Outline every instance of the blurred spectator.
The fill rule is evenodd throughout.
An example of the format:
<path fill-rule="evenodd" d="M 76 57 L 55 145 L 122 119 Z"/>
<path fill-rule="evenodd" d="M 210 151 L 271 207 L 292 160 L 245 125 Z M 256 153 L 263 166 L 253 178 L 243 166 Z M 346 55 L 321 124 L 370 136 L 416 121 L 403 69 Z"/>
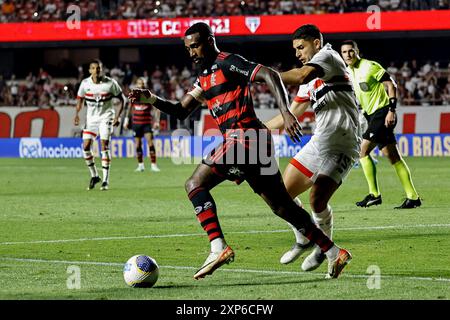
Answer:
<path fill-rule="evenodd" d="M 205 17 L 243 15 L 270 15 L 293 14 L 315 14 L 353 12 L 366 12 L 368 5 L 377 5 L 384 11 L 411 10 L 433 10 L 450 9 L 450 0 L 315 0 L 163 0 L 157 1 L 135 0 L 113 0 L 93 1 L 83 0 L 73 1 L 57 0 L 31 1 L 19 0 L 15 1 L 9 0 L 2 0 L 0 21 L 4 22 L 33 21 L 50 21 L 65 20 L 67 7 L 73 3 L 80 7 L 83 20 L 90 20 L 147 19 L 153 17 L 167 18 L 180 17 Z"/>
<path fill-rule="evenodd" d="M 450 65 L 447 61 L 445 68 L 440 68 L 439 63 L 430 61 L 421 64 L 417 61 L 405 61 L 400 65 L 395 62 L 391 62 L 387 70 L 391 76 L 395 77 L 398 84 L 399 105 L 419 105 L 430 106 L 446 104 L 450 104 Z M 23 79 L 16 79 L 15 74 L 6 82 L 0 74 L 0 101 L 1 105 L 18 106 L 67 106 L 76 104 L 76 85 L 84 77 L 82 68 L 80 66 L 78 79 L 54 79 L 44 68 L 40 68 L 37 77 L 31 72 Z M 135 77 L 140 76 L 147 80 L 147 86 L 157 94 L 168 99 L 178 99 L 190 89 L 195 79 L 195 71 L 185 66 L 181 69 L 175 65 L 162 66 L 156 65 L 153 69 L 145 70 L 140 73 L 134 73 L 132 64 L 126 64 L 123 70 L 116 66 L 110 70 L 110 75 L 120 83 L 126 96 Z M 265 85 L 257 84 L 251 87 L 255 108 L 275 108 L 275 102 L 272 95 Z M 291 86 L 287 88 L 291 100 L 295 97 L 298 88 Z M 273 68 L 280 70 L 285 70 L 280 63 L 272 63 Z"/>
<path fill-rule="evenodd" d="M 18 100 L 19 88 L 19 84 L 17 80 L 16 81 L 16 76 L 13 74 L 8 84 L 10 96 L 11 96 L 12 104 L 15 105 L 17 104 Z"/>
<path fill-rule="evenodd" d="M 9 22 L 13 20 L 15 15 L 16 8 L 12 0 L 4 0 L 4 1 L 1 6 L 1 16 L 2 14 L 1 21 L 4 22 Z"/>

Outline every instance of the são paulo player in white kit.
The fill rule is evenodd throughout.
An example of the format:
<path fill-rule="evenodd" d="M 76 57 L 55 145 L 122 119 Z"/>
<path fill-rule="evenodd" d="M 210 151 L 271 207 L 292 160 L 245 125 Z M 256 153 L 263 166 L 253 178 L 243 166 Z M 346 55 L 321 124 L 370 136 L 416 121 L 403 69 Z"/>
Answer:
<path fill-rule="evenodd" d="M 108 190 L 109 186 L 109 173 L 111 160 L 110 145 L 110 141 L 113 130 L 113 126 L 119 125 L 119 119 L 123 109 L 124 101 L 122 90 L 116 80 L 102 74 L 102 64 L 99 60 L 95 60 L 90 63 L 89 72 L 91 76 L 83 80 L 80 85 L 77 95 L 77 99 L 76 114 L 74 120 L 74 125 L 79 125 L 79 114 L 85 101 L 87 109 L 86 123 L 83 132 L 83 140 L 84 158 L 91 175 L 91 179 L 88 187 L 88 191 L 94 188 L 97 183 L 101 181 L 96 168 L 92 151 L 92 142 L 99 134 L 101 143 L 101 159 L 103 176 L 101 190 Z M 117 114 L 112 103 L 112 98 L 116 98 L 120 100 L 120 106 Z"/>
<path fill-rule="evenodd" d="M 293 45 L 298 59 L 303 63 L 303 67 L 281 73 L 284 84 L 300 86 L 297 96 L 291 105 L 291 110 L 296 116 L 300 116 L 310 105 L 314 111 L 316 120 L 316 128 L 310 140 L 289 163 L 283 175 L 283 179 L 287 190 L 293 199 L 311 187 L 310 200 L 314 221 L 328 237 L 332 238 L 333 220 L 332 210 L 328 202 L 349 172 L 359 155 L 361 136 L 356 99 L 352 85 L 347 74 L 345 63 L 340 56 L 329 44 L 323 45 L 323 38 L 318 28 L 313 25 L 303 25 L 293 35 Z M 282 256 L 280 262 L 285 264 L 295 261 L 307 248 L 311 247 L 308 240 L 297 230 L 291 225 L 296 237 L 296 242 L 292 248 Z M 317 246 L 312 252 L 304 261 L 301 268 L 305 271 L 310 271 L 316 269 L 326 257 Z M 283 127 L 283 118 L 276 117 L 266 123 L 268 129 L 279 129 Z M 299 199 L 295 199 L 300 206 Z"/>

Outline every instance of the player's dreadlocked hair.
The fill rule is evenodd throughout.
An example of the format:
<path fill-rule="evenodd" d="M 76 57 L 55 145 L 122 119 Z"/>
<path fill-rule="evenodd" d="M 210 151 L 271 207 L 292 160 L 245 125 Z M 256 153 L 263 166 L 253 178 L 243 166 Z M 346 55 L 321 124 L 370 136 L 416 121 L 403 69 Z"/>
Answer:
<path fill-rule="evenodd" d="M 309 40 L 319 39 L 322 46 L 323 44 L 323 37 L 320 31 L 317 27 L 317 26 L 310 24 L 305 24 L 300 27 L 294 32 L 292 36 L 292 40 L 300 39 Z"/>
<path fill-rule="evenodd" d="M 209 38 L 210 37 L 214 37 L 214 32 L 213 34 L 212 30 L 209 25 L 203 22 L 199 22 L 194 24 L 186 30 L 185 35 L 186 36 L 191 35 L 199 32 L 200 38 L 203 41 Z"/>

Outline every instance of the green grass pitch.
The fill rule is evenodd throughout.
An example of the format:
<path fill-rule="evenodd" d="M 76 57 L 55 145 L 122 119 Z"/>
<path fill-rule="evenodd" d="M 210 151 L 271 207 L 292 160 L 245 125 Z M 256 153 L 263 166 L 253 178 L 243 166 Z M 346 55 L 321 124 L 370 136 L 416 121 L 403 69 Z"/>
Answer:
<path fill-rule="evenodd" d="M 326 264 L 311 273 L 300 272 L 301 259 L 290 265 L 281 265 L 278 258 L 291 246 L 294 238 L 286 224 L 272 213 L 245 183 L 239 186 L 227 181 L 212 191 L 225 237 L 236 253 L 235 261 L 202 280 L 194 281 L 193 275 L 209 253 L 209 243 L 195 216 L 184 190 L 184 183 L 196 165 L 175 165 L 168 159 L 159 159 L 160 173 L 134 173 L 135 159 L 113 159 L 110 190 L 104 193 L 98 189 L 86 191 L 89 175 L 82 159 L 55 160 L 43 159 L 0 159 L 0 299 L 197 299 L 277 299 L 288 300 L 313 299 L 450 299 L 450 178 L 450 160 L 446 158 L 407 158 L 415 185 L 423 200 L 422 208 L 406 211 L 397 211 L 392 208 L 401 203 L 404 195 L 394 169 L 382 158 L 377 166 L 383 199 L 383 205 L 366 209 L 357 208 L 354 203 L 366 196 L 367 188 L 361 169 L 354 169 L 331 201 L 335 218 L 334 240 L 353 253 L 353 260 L 338 280 L 324 280 Z M 160 265 L 160 277 L 155 287 L 148 289 L 128 288 L 123 281 L 122 267 L 130 256 L 141 253 L 152 256 Z M 68 289 L 71 277 L 70 266 L 76 266 L 80 272 L 80 289 Z M 300 197 L 309 210 L 308 193 Z M 289 159 L 282 159 L 280 163 L 282 172 Z"/>

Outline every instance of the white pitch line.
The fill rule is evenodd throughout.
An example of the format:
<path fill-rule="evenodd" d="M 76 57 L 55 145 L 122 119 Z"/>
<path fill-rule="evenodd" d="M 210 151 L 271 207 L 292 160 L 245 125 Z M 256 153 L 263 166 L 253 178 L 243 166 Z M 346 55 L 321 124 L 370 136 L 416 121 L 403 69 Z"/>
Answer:
<path fill-rule="evenodd" d="M 50 263 L 60 264 L 81 265 L 108 266 L 117 267 L 123 267 L 123 263 L 100 262 L 90 261 L 78 261 L 56 260 L 35 259 L 4 257 L 0 257 L 0 261 L 10 261 L 21 262 Z M 313 273 L 292 271 L 270 270 L 242 269 L 226 268 L 228 269 L 218 269 L 217 271 L 225 272 L 240 273 L 262 274 L 275 275 L 294 275 L 311 276 L 315 277 L 321 275 L 317 273 Z M 380 275 L 380 278 L 417 280 L 420 281 L 427 281 L 450 282 L 450 278 L 419 277 L 396 275 Z M 184 266 L 159 266 L 162 268 L 180 270 L 196 270 L 199 268 Z M 367 278 L 373 275 L 361 274 L 353 274 L 345 273 L 340 277 L 355 278 Z"/>
<path fill-rule="evenodd" d="M 46 240 L 21 241 L 15 242 L 0 242 L 0 245 L 10 245 L 31 244 L 54 243 L 80 242 L 89 241 L 100 241 L 121 240 L 140 239 L 163 238 L 185 237 L 198 236 L 203 236 L 205 233 L 191 233 L 189 234 L 178 234 L 156 235 L 128 236 L 104 237 L 88 238 L 68 239 Z M 412 228 L 446 228 L 450 227 L 450 224 L 420 224 L 416 225 L 402 225 L 380 226 L 369 226 L 365 227 L 363 226 L 355 227 L 337 228 L 333 230 L 340 231 L 369 230 L 403 229 Z M 291 230 L 284 229 L 282 230 L 257 230 L 226 232 L 226 234 L 253 234 L 276 233 L 292 232 Z"/>

